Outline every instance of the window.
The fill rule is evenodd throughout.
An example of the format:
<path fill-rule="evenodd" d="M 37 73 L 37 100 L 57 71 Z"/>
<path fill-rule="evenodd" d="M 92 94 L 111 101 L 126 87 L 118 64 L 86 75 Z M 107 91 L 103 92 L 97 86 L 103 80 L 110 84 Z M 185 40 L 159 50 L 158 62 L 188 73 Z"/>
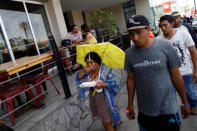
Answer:
<path fill-rule="evenodd" d="M 134 0 L 131 0 L 131 1 L 123 4 L 123 9 L 125 18 L 125 22 L 126 21 L 132 16 L 136 14 L 135 5 Z"/>
<path fill-rule="evenodd" d="M 7 62 L 11 60 L 10 56 L 8 52 L 7 46 L 5 40 L 5 38 L 4 38 L 1 26 L 0 27 L 0 64 L 3 63 Z"/>
<path fill-rule="evenodd" d="M 14 54 L 15 59 L 30 55 L 37 55 L 37 52 L 35 47 L 34 46 L 35 44 L 28 20 L 26 14 L 23 3 L 21 2 L 12 1 L 8 0 L 1 0 L 0 9 L 0 14 L 2 18 L 9 41 L 13 52 Z M 9 52 L 5 52 L 3 53 L 7 53 Z"/>
<path fill-rule="evenodd" d="M 45 49 L 47 45 L 48 46 L 49 43 L 48 36 L 52 35 L 51 34 L 51 32 L 49 24 L 45 10 L 44 6 L 42 5 L 40 5 L 28 3 L 26 4 L 30 19 L 32 24 L 33 30 L 34 31 L 37 42 L 39 48 L 41 53 L 45 52 L 42 50 Z"/>

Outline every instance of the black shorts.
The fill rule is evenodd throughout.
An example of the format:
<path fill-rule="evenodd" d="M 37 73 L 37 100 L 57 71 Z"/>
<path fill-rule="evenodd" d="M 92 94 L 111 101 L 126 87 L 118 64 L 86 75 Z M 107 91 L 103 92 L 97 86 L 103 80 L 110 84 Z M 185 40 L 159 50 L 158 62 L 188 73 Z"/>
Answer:
<path fill-rule="evenodd" d="M 139 112 L 138 117 L 138 121 L 139 125 L 145 129 L 147 131 L 179 131 L 180 129 L 181 121 L 180 123 L 180 118 L 178 113 L 174 114 L 167 115 L 151 116 L 144 115 L 143 113 Z"/>

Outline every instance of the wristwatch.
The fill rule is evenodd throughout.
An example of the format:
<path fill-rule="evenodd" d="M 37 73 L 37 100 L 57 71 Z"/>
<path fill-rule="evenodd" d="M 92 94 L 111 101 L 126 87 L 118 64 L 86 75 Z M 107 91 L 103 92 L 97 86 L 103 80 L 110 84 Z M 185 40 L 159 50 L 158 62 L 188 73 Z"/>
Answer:
<path fill-rule="evenodd" d="M 186 107 L 190 107 L 190 105 L 188 104 L 181 104 L 181 106 Z"/>

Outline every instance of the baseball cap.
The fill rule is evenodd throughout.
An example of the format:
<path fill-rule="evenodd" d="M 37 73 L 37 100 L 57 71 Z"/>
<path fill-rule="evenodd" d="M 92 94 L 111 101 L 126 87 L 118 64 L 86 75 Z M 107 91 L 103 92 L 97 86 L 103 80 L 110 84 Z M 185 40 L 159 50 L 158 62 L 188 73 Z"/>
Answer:
<path fill-rule="evenodd" d="M 171 15 L 174 17 L 177 16 L 181 16 L 181 15 L 178 11 L 174 11 L 174 13 L 173 11 Z"/>
<path fill-rule="evenodd" d="M 150 24 L 148 20 L 145 16 L 141 15 L 135 15 L 131 17 L 127 22 L 127 30 L 129 30 L 141 28 L 148 27 Z"/>

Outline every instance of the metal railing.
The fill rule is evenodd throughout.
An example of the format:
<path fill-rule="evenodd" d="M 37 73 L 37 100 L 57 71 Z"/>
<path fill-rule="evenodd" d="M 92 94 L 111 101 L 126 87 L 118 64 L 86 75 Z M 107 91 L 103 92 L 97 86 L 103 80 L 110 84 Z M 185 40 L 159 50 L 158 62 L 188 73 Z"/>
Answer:
<path fill-rule="evenodd" d="M 60 81 L 56 81 L 55 84 L 56 87 L 58 87 L 58 85 L 62 85 L 65 97 L 66 98 L 67 98 L 71 97 L 71 93 L 69 87 L 66 74 L 66 70 L 67 70 L 74 67 L 75 65 L 76 64 L 72 64 L 68 67 L 65 67 L 62 62 L 63 59 L 67 59 L 69 58 L 76 57 L 76 54 L 72 54 L 68 56 L 60 56 L 59 51 L 59 49 L 58 49 L 54 39 L 53 37 L 49 37 L 50 42 L 53 50 L 53 57 L 54 56 L 53 60 L 46 64 L 43 64 L 43 66 L 38 67 L 35 69 L 29 71 L 22 74 L 21 73 L 19 74 L 20 78 L 24 77 L 28 75 L 33 72 L 43 69 L 47 66 L 48 68 L 49 66 L 51 70 L 52 68 L 52 72 L 50 72 L 50 77 L 54 78 L 59 76 Z M 38 95 L 35 94 L 35 97 L 32 99 L 26 102 L 15 109 L 11 111 L 6 113 L 7 114 L 0 115 L 0 119 L 3 120 L 14 112 L 15 112 L 28 105 L 33 102 L 38 100 L 41 96 L 51 92 L 55 90 L 54 89 L 51 85 L 50 87 L 51 88 L 47 90 Z M 5 103 L 11 99 L 13 99 L 18 96 L 24 94 L 29 90 L 32 90 L 37 87 L 36 86 L 41 84 L 41 83 L 45 82 L 49 79 L 48 77 L 38 83 L 32 85 L 27 89 L 7 99 L 0 101 L 0 104 L 4 104 Z M 5 84 L 19 79 L 18 75 L 7 80 L 1 82 L 0 85 L 1 86 L 3 86 Z M 17 127 L 29 119 L 29 116 L 27 116 L 25 117 L 14 125 L 13 128 L 15 128 Z M 123 44 L 122 44 L 120 36 L 117 35 L 114 39 L 119 39 L 118 43 L 114 44 L 119 47 L 122 47 Z M 39 112 L 41 110 L 37 110 L 33 113 Z M 47 53 L 51 53 L 52 51 L 48 51 L 50 52 L 45 52 Z M 55 70 L 53 69 L 56 68 Z"/>
<path fill-rule="evenodd" d="M 17 108 L 7 111 L 7 113 L 1 113 L 0 118 L 0 120 L 6 120 L 7 117 L 12 115 L 12 113 L 16 113 L 17 110 L 18 112 L 22 108 L 28 105 L 33 102 L 38 102 L 38 99 L 45 94 L 48 93 L 52 92 L 54 89 L 54 85 L 58 89 L 60 85 L 62 85 L 65 97 L 66 98 L 72 97 L 71 96 L 71 94 L 67 80 L 66 71 L 68 69 L 74 67 L 72 66 L 64 68 L 64 66 L 62 62 L 62 59 L 66 59 L 60 57 L 59 51 L 56 44 L 54 39 L 53 36 L 49 37 L 49 39 L 53 50 L 53 57 L 54 57 L 49 63 L 45 64 L 43 64 L 35 69 L 33 69 L 24 73 L 19 72 L 18 75 L 12 76 L 12 78 L 10 78 L 1 82 L 0 83 L 0 89 L 3 90 L 9 89 L 7 85 L 11 86 L 10 85 L 15 82 L 19 83 L 22 87 L 16 87 L 19 88 L 25 88 L 18 93 L 13 95 L 12 95 L 9 97 L 8 98 L 0 100 L 0 104 L 4 107 L 3 105 L 10 101 L 14 100 L 17 96 L 21 96 L 27 92 L 31 91 L 33 94 L 33 96 L 34 98 L 24 102 L 24 104 L 19 105 Z M 41 73 L 40 71 L 41 75 L 46 67 L 48 71 L 51 69 L 52 69 L 52 71 L 47 73 L 49 73 L 49 75 L 46 79 L 44 76 L 44 79 L 34 84 L 35 83 L 26 83 L 26 78 L 34 79 L 32 78 L 35 77 L 30 75 L 30 74 L 42 69 L 42 71 Z M 43 84 L 41 83 L 45 82 L 51 78 L 56 78 L 59 77 L 60 79 L 60 81 L 53 82 L 56 83 L 48 89 L 40 94 L 36 94 L 35 92 L 32 92 L 32 90 L 34 90 L 34 88 L 38 88 L 37 86 Z M 25 116 L 25 118 L 16 123 L 17 124 L 13 123 L 13 128 L 15 128 L 28 119 L 28 116 Z M 15 105 L 13 102 L 12 104 L 13 108 Z M 51 51 L 47 52 L 45 53 L 51 53 Z M 72 57 L 76 54 L 69 56 Z M 36 112 L 39 112 L 39 110 L 36 110 Z M 31 86 L 28 85 L 31 84 Z M 29 98 L 31 98 L 30 95 Z M 53 69 L 56 68 L 55 70 Z"/>
<path fill-rule="evenodd" d="M 112 35 L 109 35 L 102 32 L 104 32 L 109 30 L 109 28 L 102 29 L 98 28 L 95 29 L 96 33 L 96 36 L 98 43 L 104 42 L 108 42 L 108 41 L 112 43 L 113 44 L 114 44 L 124 50 L 125 50 L 124 42 L 122 37 L 122 33 L 121 35 L 119 28 L 117 26 L 117 33 L 116 33 Z"/>

